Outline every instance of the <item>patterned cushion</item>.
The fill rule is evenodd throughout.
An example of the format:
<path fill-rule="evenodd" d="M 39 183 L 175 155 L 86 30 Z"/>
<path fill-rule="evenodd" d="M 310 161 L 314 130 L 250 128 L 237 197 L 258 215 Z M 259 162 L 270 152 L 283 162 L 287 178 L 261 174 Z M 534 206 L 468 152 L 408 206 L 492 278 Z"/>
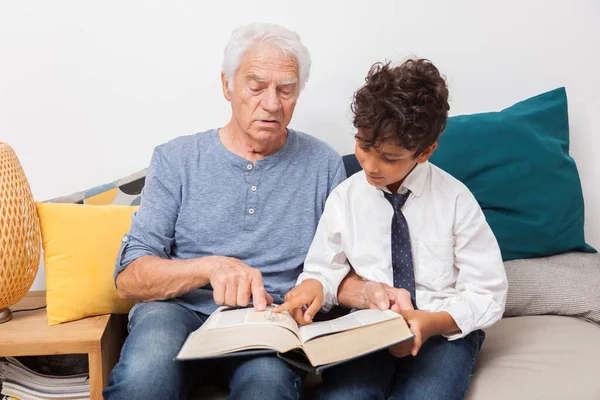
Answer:
<path fill-rule="evenodd" d="M 98 205 L 127 205 L 136 206 L 140 204 L 141 192 L 144 185 L 148 169 L 146 168 L 142 170 L 111 183 L 95 187 L 88 190 L 56 198 L 48 201 L 54 203 L 68 203 Z"/>
<path fill-rule="evenodd" d="M 575 252 L 570 252 L 553 256 L 509 261 L 504 263 L 509 283 L 509 288 L 504 316 L 546 315 L 551 314 L 576 317 L 592 322 L 600 326 L 600 260 L 600 254 L 594 254 Z"/>

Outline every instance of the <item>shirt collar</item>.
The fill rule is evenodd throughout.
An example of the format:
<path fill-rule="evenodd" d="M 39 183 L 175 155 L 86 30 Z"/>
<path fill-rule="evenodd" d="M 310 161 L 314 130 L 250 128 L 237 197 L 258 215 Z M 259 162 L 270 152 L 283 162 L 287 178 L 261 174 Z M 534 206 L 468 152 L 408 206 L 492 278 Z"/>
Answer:
<path fill-rule="evenodd" d="M 429 168 L 429 162 L 427 161 L 423 163 L 418 163 L 413 169 L 405 178 L 402 184 L 399 188 L 397 194 L 402 194 L 409 190 L 416 196 L 419 197 L 421 194 L 426 181 Z M 385 187 L 381 187 L 380 189 L 388 193 L 392 193 Z"/>

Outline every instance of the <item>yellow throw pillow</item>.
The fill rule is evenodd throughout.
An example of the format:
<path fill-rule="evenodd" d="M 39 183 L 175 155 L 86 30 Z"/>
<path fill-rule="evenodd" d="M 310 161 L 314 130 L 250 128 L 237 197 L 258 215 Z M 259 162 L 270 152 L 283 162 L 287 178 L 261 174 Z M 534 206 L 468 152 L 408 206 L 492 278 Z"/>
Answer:
<path fill-rule="evenodd" d="M 41 226 L 46 279 L 46 294 L 48 321 L 50 325 L 81 319 L 86 317 L 112 313 L 127 313 L 135 302 L 119 300 L 113 279 L 114 267 L 122 236 L 129 231 L 132 213 L 139 207 L 133 206 L 62 204 L 57 203 L 36 203 Z"/>

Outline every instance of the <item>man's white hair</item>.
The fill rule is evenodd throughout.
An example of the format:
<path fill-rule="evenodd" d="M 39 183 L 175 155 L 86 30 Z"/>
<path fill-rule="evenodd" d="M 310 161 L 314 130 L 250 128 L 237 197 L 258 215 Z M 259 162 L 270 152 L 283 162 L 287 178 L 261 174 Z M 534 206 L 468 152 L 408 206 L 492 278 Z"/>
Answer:
<path fill-rule="evenodd" d="M 309 77 L 311 62 L 310 55 L 307 48 L 302 43 L 300 37 L 297 33 L 278 25 L 263 23 L 252 23 L 247 25 L 236 28 L 232 33 L 231 37 L 224 51 L 223 67 L 223 72 L 228 82 L 230 89 L 233 89 L 235 73 L 239 68 L 246 53 L 254 46 L 260 44 L 267 44 L 272 45 L 282 50 L 284 54 L 293 56 L 297 61 L 299 68 L 299 90 L 302 91 Z"/>

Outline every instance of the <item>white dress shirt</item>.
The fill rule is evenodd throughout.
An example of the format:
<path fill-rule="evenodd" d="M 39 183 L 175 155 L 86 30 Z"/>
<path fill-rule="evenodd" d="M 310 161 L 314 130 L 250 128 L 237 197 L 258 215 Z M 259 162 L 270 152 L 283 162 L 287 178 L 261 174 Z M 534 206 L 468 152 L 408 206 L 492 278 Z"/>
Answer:
<path fill-rule="evenodd" d="M 499 247 L 479 205 L 465 185 L 434 165 L 427 162 L 417 165 L 405 179 L 397 193 L 411 192 L 402 210 L 408 224 L 413 258 L 417 306 L 421 311 L 447 311 L 453 318 L 462 332 L 446 336 L 451 340 L 463 337 L 474 330 L 490 326 L 501 318 L 504 310 L 508 285 Z M 304 264 L 304 270 L 296 283 L 313 277 L 323 283 L 324 295 L 323 309 L 327 311 L 336 304 L 338 287 L 352 267 L 361 278 L 393 285 L 391 253 L 391 223 L 394 209 L 384 196 L 384 189 L 375 187 L 367 182 L 364 171 L 360 171 L 341 183 L 328 198 L 313 241 Z"/>

